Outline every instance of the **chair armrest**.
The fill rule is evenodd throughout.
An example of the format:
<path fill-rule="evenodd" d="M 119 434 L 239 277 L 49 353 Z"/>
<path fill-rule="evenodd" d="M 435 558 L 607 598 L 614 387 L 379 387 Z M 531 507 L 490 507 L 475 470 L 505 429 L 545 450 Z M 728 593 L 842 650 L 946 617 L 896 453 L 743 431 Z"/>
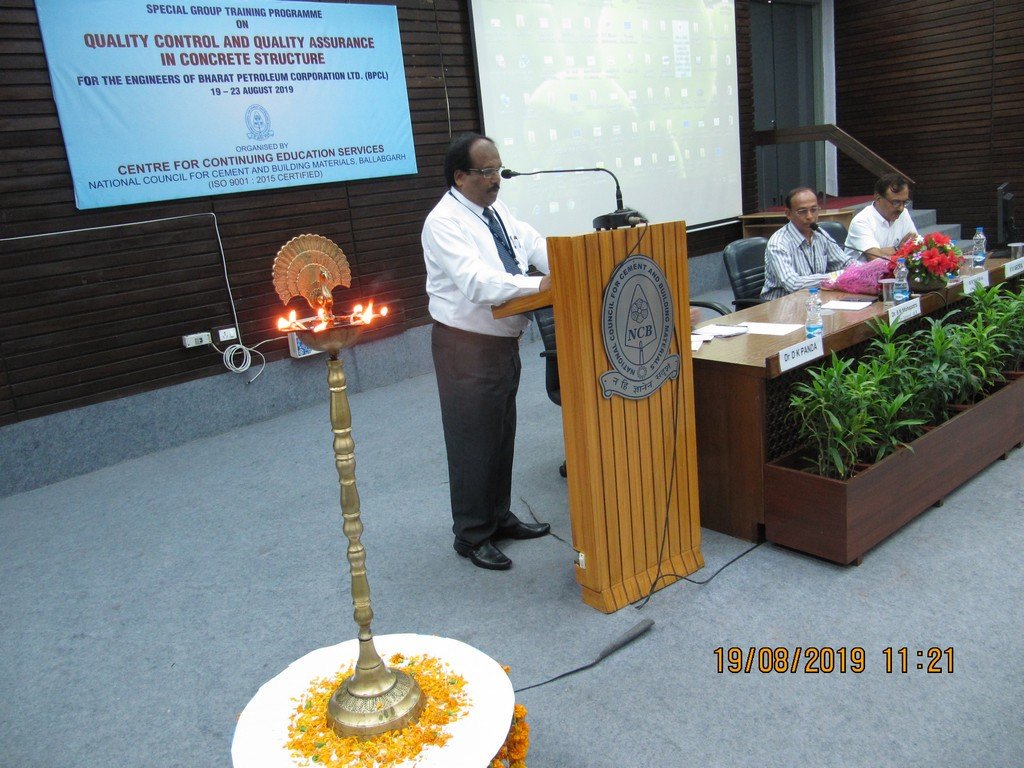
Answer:
<path fill-rule="evenodd" d="M 765 300 L 758 298 L 751 298 L 749 299 L 734 299 L 733 304 L 737 310 L 744 308 L 755 306 L 765 303 Z"/>
<path fill-rule="evenodd" d="M 733 310 L 728 309 L 726 306 L 717 302 L 696 300 L 689 301 L 691 307 L 699 307 L 709 309 L 723 316 L 730 314 Z"/>

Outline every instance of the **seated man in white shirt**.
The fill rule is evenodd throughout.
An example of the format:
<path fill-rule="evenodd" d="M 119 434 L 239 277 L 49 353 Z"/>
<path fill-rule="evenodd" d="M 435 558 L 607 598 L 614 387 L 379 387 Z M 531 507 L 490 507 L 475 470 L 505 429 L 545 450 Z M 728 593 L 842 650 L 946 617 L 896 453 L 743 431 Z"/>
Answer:
<path fill-rule="evenodd" d="M 790 190 L 785 199 L 787 224 L 772 235 L 767 244 L 765 258 L 765 280 L 761 294 L 762 299 L 773 300 L 807 287 L 818 285 L 830 272 L 839 269 L 856 259 L 845 253 L 843 248 L 823 232 L 816 232 L 812 226 L 817 224 L 819 209 L 815 192 L 807 187 Z"/>
<path fill-rule="evenodd" d="M 875 185 L 875 198 L 873 203 L 860 211 L 852 219 L 845 244 L 849 255 L 856 257 L 862 253 L 870 257 L 891 257 L 899 247 L 909 240 L 920 238 L 909 212 L 910 202 L 910 191 L 909 180 L 899 174 L 891 173 L 879 178 Z"/>

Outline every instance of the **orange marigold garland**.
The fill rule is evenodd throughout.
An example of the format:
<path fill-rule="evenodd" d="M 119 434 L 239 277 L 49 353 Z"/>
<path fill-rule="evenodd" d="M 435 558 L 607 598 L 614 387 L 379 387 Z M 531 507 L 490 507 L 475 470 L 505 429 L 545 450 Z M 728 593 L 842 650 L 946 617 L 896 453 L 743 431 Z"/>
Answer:
<path fill-rule="evenodd" d="M 390 667 L 403 670 L 417 680 L 426 699 L 424 709 L 416 722 L 401 729 L 362 740 L 357 737 L 338 737 L 327 722 L 327 704 L 334 690 L 353 674 L 353 666 L 345 667 L 333 678 L 320 678 L 313 680 L 291 718 L 286 745 L 296 757 L 308 759 L 310 765 L 338 768 L 387 768 L 417 757 L 426 746 L 444 746 L 450 737 L 443 728 L 466 713 L 468 705 L 465 679 L 455 674 L 439 659 L 427 655 L 407 657 L 395 653 L 389 661 Z"/>
<path fill-rule="evenodd" d="M 512 723 L 506 741 L 492 760 L 489 768 L 527 768 L 525 760 L 529 749 L 529 725 L 526 721 L 527 709 L 523 704 L 515 704 Z M 504 669 L 507 674 L 511 669 L 505 665 Z"/>

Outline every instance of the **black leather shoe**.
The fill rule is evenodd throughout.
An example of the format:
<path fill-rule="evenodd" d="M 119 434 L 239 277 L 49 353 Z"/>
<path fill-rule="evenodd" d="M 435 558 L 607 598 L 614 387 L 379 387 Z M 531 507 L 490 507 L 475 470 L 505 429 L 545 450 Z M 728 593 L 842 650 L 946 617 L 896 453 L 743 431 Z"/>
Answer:
<path fill-rule="evenodd" d="M 474 565 L 481 568 L 493 570 L 509 570 L 512 566 L 512 561 L 494 545 L 489 540 L 472 549 L 464 546 L 456 545 L 455 549 L 460 556 L 469 558 Z"/>
<path fill-rule="evenodd" d="M 526 523 L 518 520 L 515 524 L 509 526 L 497 528 L 493 538 L 498 539 L 515 539 L 519 540 L 537 538 L 542 537 L 550 533 L 550 525 L 547 523 Z"/>

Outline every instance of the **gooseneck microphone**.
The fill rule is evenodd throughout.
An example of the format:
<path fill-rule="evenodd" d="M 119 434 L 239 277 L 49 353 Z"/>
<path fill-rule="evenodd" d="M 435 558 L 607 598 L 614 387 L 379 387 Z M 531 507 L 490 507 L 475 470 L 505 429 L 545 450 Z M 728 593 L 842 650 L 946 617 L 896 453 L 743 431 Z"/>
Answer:
<path fill-rule="evenodd" d="M 818 222 L 814 222 L 809 225 L 811 230 L 822 235 L 838 246 L 844 249 L 848 249 L 867 257 L 869 260 L 874 259 L 883 259 L 895 264 L 894 259 L 883 256 L 868 253 L 854 247 L 839 243 L 825 230 L 820 228 Z"/>
<path fill-rule="evenodd" d="M 501 177 L 506 180 L 519 176 L 529 176 L 542 174 L 588 172 L 593 172 L 597 171 L 609 174 L 615 182 L 616 211 L 596 217 L 593 221 L 593 226 L 596 230 L 609 229 L 614 229 L 627 226 L 635 226 L 642 223 L 647 223 L 647 219 L 638 211 L 624 207 L 620 184 L 614 173 L 607 169 L 594 167 L 593 168 L 560 169 L 542 170 L 530 172 L 519 172 L 506 168 L 501 171 Z"/>

